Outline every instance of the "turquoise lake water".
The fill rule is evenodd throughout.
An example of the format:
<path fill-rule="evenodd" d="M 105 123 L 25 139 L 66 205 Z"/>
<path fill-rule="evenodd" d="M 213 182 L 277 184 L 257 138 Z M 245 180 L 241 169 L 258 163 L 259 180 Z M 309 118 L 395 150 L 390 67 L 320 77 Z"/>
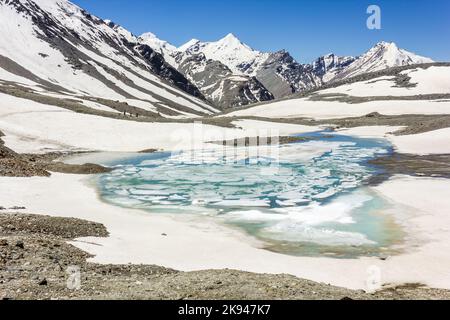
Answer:
<path fill-rule="evenodd" d="M 401 235 L 391 218 L 381 213 L 390 206 L 366 186 L 368 179 L 381 172 L 368 164 L 369 160 L 392 153 L 392 147 L 386 140 L 366 139 L 331 134 L 327 132 L 316 132 L 298 136 L 308 136 L 307 141 L 278 146 L 269 153 L 261 152 L 261 147 L 228 148 L 226 154 L 219 148 L 196 151 L 146 154 L 109 162 L 115 170 L 99 177 L 98 184 L 102 198 L 109 203 L 121 206 L 146 210 L 151 214 L 184 214 L 214 217 L 220 222 L 242 230 L 266 243 L 266 249 L 293 255 L 326 255 L 338 257 L 377 255 L 384 253 L 393 244 L 399 241 Z"/>

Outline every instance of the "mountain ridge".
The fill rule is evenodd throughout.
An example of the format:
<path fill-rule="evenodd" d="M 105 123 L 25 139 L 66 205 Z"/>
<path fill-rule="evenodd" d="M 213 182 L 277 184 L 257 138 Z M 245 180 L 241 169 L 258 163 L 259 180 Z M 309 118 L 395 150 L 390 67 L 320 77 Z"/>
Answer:
<path fill-rule="evenodd" d="M 217 41 L 205 42 L 195 39 L 177 47 L 149 32 L 137 36 L 114 22 L 96 17 L 67 0 L 0 0 L 3 28 L 14 33 L 14 22 L 19 21 L 21 36 L 25 35 L 28 42 L 13 36 L 12 43 L 4 42 L 0 55 L 14 61 L 42 79 L 41 83 L 50 83 L 54 87 L 63 87 L 68 91 L 87 93 L 99 96 L 99 90 L 106 93 L 105 87 L 92 93 L 93 86 L 87 86 L 89 82 L 99 82 L 125 99 L 134 99 L 142 95 L 149 104 L 156 97 L 154 110 L 165 110 L 167 114 L 172 113 L 167 107 L 186 111 L 184 105 L 176 101 L 178 93 L 168 87 L 170 98 L 155 93 L 155 85 L 160 81 L 203 101 L 189 101 L 194 109 L 198 107 L 208 113 L 216 108 L 222 110 L 254 103 L 283 98 L 292 94 L 320 87 L 328 83 L 371 72 L 393 67 L 432 62 L 432 60 L 401 49 L 394 42 L 380 42 L 358 57 L 336 55 L 332 53 L 322 56 L 307 64 L 297 62 L 288 51 L 262 52 L 253 49 L 231 33 Z M 25 52 L 20 52 L 25 47 L 31 47 L 34 57 Z M 38 66 L 42 62 L 50 66 L 44 70 Z M 51 57 L 44 60 L 36 59 L 37 55 Z M 8 12 L 7 7 L 15 7 L 16 13 Z M 193 110 L 194 114 L 203 111 Z M 149 74 L 159 79 L 151 78 Z"/>
<path fill-rule="evenodd" d="M 349 56 L 339 56 L 333 53 L 321 56 L 310 63 L 298 63 L 287 50 L 281 50 L 274 52 L 261 52 L 253 49 L 237 38 L 234 34 L 230 33 L 216 42 L 203 42 L 197 39 L 193 39 L 178 47 L 171 55 L 179 58 L 171 63 L 178 69 L 178 61 L 182 60 L 181 56 L 187 56 L 199 54 L 204 54 L 206 58 L 221 62 L 237 75 L 255 77 L 268 90 L 273 94 L 274 98 L 281 98 L 291 94 L 318 87 L 326 83 L 369 72 L 377 71 L 393 67 L 416 64 L 433 62 L 433 60 L 399 48 L 394 42 L 381 41 L 364 53 L 357 57 Z"/>
<path fill-rule="evenodd" d="M 213 113 L 217 111 L 207 103 L 198 88 L 187 80 L 183 75 L 164 60 L 162 56 L 147 45 L 134 42 L 134 37 L 130 32 L 108 20 L 104 21 L 66 0 L 0 0 L 0 26 L 2 31 L 11 36 L 0 39 L 0 53 L 3 63 L 0 67 L 1 79 L 18 79 L 22 83 L 26 83 L 34 89 L 39 86 L 46 91 L 61 94 L 70 93 L 74 96 L 84 96 L 111 99 L 132 105 L 138 104 L 142 109 L 141 113 L 152 114 L 156 117 L 163 116 L 201 115 Z"/>

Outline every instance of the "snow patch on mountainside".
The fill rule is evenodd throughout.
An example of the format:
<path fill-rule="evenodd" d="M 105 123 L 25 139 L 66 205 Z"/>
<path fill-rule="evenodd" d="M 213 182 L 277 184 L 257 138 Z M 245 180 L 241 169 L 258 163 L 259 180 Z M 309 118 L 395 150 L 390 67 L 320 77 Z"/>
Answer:
<path fill-rule="evenodd" d="M 178 66 L 178 70 L 184 74 L 188 79 L 198 87 L 206 98 L 216 106 L 222 109 L 226 109 L 258 102 L 272 100 L 273 96 L 256 78 L 244 75 L 235 74 L 225 65 L 218 61 L 206 58 L 205 54 L 201 53 L 199 54 L 190 55 L 182 54 L 177 56 Z"/>
<path fill-rule="evenodd" d="M 282 118 L 302 118 L 325 119 L 334 119 L 363 116 L 375 112 L 386 115 L 417 114 L 424 114 L 435 115 L 450 114 L 450 101 L 406 100 L 396 100 L 374 101 L 356 104 L 351 104 L 343 102 L 331 101 L 311 101 L 306 98 L 286 100 L 256 106 L 248 109 L 240 110 L 227 114 L 227 116 L 251 116 L 273 118 L 273 119 Z"/>
<path fill-rule="evenodd" d="M 319 91 L 322 94 L 331 94 L 336 93 L 359 97 L 384 96 L 408 96 L 419 95 L 446 94 L 450 93 L 450 67 L 446 66 L 433 66 L 426 68 L 419 68 L 403 71 L 399 74 L 410 77 L 409 81 L 410 85 L 406 87 L 398 86 L 395 81 L 396 76 L 386 76 L 373 79 L 366 81 L 357 82 Z"/>

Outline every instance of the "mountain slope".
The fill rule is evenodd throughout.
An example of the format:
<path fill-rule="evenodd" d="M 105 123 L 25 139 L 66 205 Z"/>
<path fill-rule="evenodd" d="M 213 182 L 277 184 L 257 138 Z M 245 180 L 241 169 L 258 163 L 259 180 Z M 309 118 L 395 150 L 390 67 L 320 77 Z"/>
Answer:
<path fill-rule="evenodd" d="M 359 57 L 346 67 L 335 74 L 338 79 L 343 79 L 370 72 L 378 71 L 394 67 L 404 66 L 427 63 L 432 63 L 433 60 L 425 57 L 419 56 L 415 54 L 399 48 L 395 43 L 381 42 Z"/>
<path fill-rule="evenodd" d="M 289 119 L 296 118 L 337 119 L 366 116 L 368 123 L 376 124 L 377 113 L 385 115 L 415 115 L 419 118 L 424 115 L 445 115 L 450 114 L 450 63 L 430 63 L 391 68 L 363 74 L 337 81 L 328 83 L 316 89 L 307 92 L 296 94 L 278 101 L 264 103 L 232 111 L 226 114 L 227 117 L 238 116 L 264 117 L 276 119 L 285 118 Z M 440 129 L 448 126 L 445 120 L 435 117 L 433 127 Z M 421 119 L 414 126 L 426 128 L 426 119 Z M 393 126 L 403 126 L 402 120 L 389 124 Z M 350 120 L 346 125 L 352 125 Z"/>
<path fill-rule="evenodd" d="M 179 63 L 178 69 L 192 82 L 198 86 L 210 102 L 222 110 L 234 107 L 246 105 L 257 102 L 273 100 L 273 96 L 256 78 L 242 75 L 236 75 L 226 66 L 222 63 L 218 61 L 207 59 L 204 54 L 195 54 L 187 57 Z"/>
<path fill-rule="evenodd" d="M 206 102 L 198 89 L 179 72 L 165 61 L 161 54 L 144 44 L 138 42 L 134 36 L 123 28 L 109 21 L 103 21 L 68 1 L 64 0 L 0 0 L 0 31 L 10 36 L 0 38 L 0 79 L 26 85 L 42 94 L 55 93 L 62 96 L 98 98 L 122 102 L 134 107 L 143 114 L 156 116 L 199 116 L 213 113 L 217 111 Z"/>
<path fill-rule="evenodd" d="M 167 42 L 168 41 L 161 40 L 154 34 L 150 32 L 147 32 L 138 37 L 137 41 L 142 44 L 147 45 L 154 50 L 163 56 L 166 61 L 170 64 L 173 65 L 173 59 L 172 54 L 175 50 L 176 52 L 176 47 Z"/>
<path fill-rule="evenodd" d="M 300 64 L 286 51 L 267 53 L 254 50 L 231 33 L 216 42 L 204 42 L 194 39 L 178 48 L 148 32 L 138 37 L 124 28 L 108 20 L 103 20 L 92 15 L 67 0 L 0 0 L 0 29 L 5 36 L 0 38 L 0 79 L 4 85 L 8 82 L 24 85 L 41 94 L 57 94 L 59 98 L 78 98 L 86 108 L 93 108 L 92 100 L 96 103 L 95 108 L 103 111 L 126 112 L 152 117 L 187 117 L 209 115 L 230 108 L 285 97 L 295 93 L 320 87 L 324 84 L 391 67 L 431 62 L 431 60 L 398 48 L 394 43 L 381 42 L 360 57 L 341 57 L 331 54 L 319 58 L 309 64 Z"/>
<path fill-rule="evenodd" d="M 234 73 L 239 74 L 255 75 L 256 68 L 268 58 L 269 54 L 254 50 L 240 41 L 237 37 L 230 33 L 223 38 L 216 42 L 201 42 L 194 39 L 179 48 L 178 51 L 184 52 L 191 55 L 194 54 L 203 53 L 207 59 L 219 61 L 225 65 Z"/>
<path fill-rule="evenodd" d="M 291 94 L 319 87 L 325 83 L 350 77 L 361 74 L 385 69 L 393 67 L 433 62 L 431 60 L 398 48 L 394 43 L 381 42 L 359 57 L 345 56 L 341 57 L 334 54 L 330 54 L 320 57 L 310 64 L 300 64 L 287 51 L 283 50 L 273 53 L 264 53 L 254 50 L 233 35 L 230 34 L 216 42 L 204 42 L 194 39 L 185 44 L 177 49 L 175 55 L 185 55 L 204 54 L 206 58 L 221 62 L 237 75 L 254 76 L 277 98 L 282 98 Z"/>
<path fill-rule="evenodd" d="M 151 42 L 141 38 L 145 43 L 154 48 L 160 48 L 165 54 L 166 59 L 192 82 L 198 87 L 207 100 L 217 107 L 223 110 L 231 108 L 274 99 L 274 97 L 269 90 L 267 90 L 261 82 L 253 76 L 239 71 L 240 65 L 249 59 L 256 59 L 259 53 L 255 53 L 252 49 L 242 43 L 234 36 L 231 34 L 217 42 L 204 43 L 194 39 L 174 50 L 174 46 L 168 45 L 163 41 L 152 37 Z"/>
<path fill-rule="evenodd" d="M 320 78 L 322 83 L 328 82 L 334 79 L 336 75 L 341 73 L 348 68 L 351 64 L 357 60 L 357 58 L 349 56 L 341 57 L 334 55 L 336 54 L 331 54 L 333 53 L 320 57 L 313 62 L 312 65 L 313 72 L 316 76 Z"/>
<path fill-rule="evenodd" d="M 312 72 L 312 67 L 309 65 L 304 65 L 297 62 L 295 60 L 287 51 L 283 50 L 269 55 L 268 59 L 256 68 L 256 77 L 273 93 L 276 98 L 281 98 L 290 95 L 294 93 L 313 88 L 321 85 L 320 79 Z"/>

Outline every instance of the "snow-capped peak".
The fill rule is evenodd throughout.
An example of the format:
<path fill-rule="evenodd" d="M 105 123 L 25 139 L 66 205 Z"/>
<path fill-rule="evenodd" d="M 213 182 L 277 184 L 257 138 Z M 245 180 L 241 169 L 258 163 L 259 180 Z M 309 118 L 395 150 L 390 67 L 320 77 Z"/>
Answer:
<path fill-rule="evenodd" d="M 212 42 L 208 45 L 215 50 L 223 50 L 227 52 L 237 52 L 240 54 L 252 55 L 253 56 L 259 53 L 238 39 L 234 34 L 230 33 L 218 41 L 216 42 Z"/>
<path fill-rule="evenodd" d="M 411 52 L 401 49 L 393 42 L 384 42 L 384 41 L 377 44 L 364 55 L 361 58 L 371 59 L 378 58 L 379 62 L 384 62 L 385 66 L 383 67 L 388 67 L 401 66 L 422 63 L 430 63 L 434 61 L 431 59 L 417 55 Z"/>
<path fill-rule="evenodd" d="M 150 32 L 145 32 L 147 33 L 143 33 L 142 36 L 141 34 L 139 38 L 146 40 L 151 39 L 157 39 L 156 35 Z"/>
<path fill-rule="evenodd" d="M 260 63 L 268 58 L 269 54 L 262 53 L 253 49 L 241 41 L 233 34 L 230 33 L 221 39 L 215 42 L 201 42 L 195 38 L 178 48 L 178 51 L 190 54 L 203 53 L 207 59 L 215 60 L 221 62 L 229 68 L 235 73 L 242 74 L 243 65 L 251 65 Z"/>
<path fill-rule="evenodd" d="M 396 43 L 381 41 L 364 54 L 359 57 L 345 70 L 344 75 L 347 77 L 353 76 L 368 72 L 374 72 L 393 67 L 402 66 L 425 63 L 433 63 L 432 59 L 420 56 L 408 51 L 399 48 Z"/>
<path fill-rule="evenodd" d="M 176 49 L 177 48 L 166 41 L 160 39 L 154 34 L 150 32 L 149 32 L 142 34 L 139 38 L 140 42 L 148 45 L 153 49 L 160 52 L 161 53 L 165 53 L 169 52 L 171 53 L 175 51 Z"/>
<path fill-rule="evenodd" d="M 395 42 L 379 41 L 381 42 L 379 42 L 374 46 L 377 47 L 381 47 L 388 48 L 390 47 L 396 49 L 394 48 L 398 48 L 398 47 Z"/>
<path fill-rule="evenodd" d="M 7 60 L 6 69 L 4 63 L 0 63 L 0 80 L 14 81 L 31 87 L 30 91 L 39 88 L 39 92 L 56 92 L 60 95 L 64 94 L 68 97 L 83 96 L 107 99 L 128 103 L 141 110 L 143 115 L 147 112 L 168 116 L 195 115 L 203 113 L 209 114 L 214 111 L 208 105 L 198 98 L 204 98 L 199 89 L 184 76 L 146 46 L 137 42 L 137 38 L 130 32 L 111 21 L 98 18 L 67 0 L 0 0 L 0 29 L 9 37 L 0 37 L 0 56 Z M 192 114 L 186 107 L 193 109 Z M 20 69 L 15 68 L 16 64 Z"/>
<path fill-rule="evenodd" d="M 237 47 L 235 46 L 240 46 L 249 47 L 242 43 L 234 34 L 230 33 L 215 43 L 218 45 L 229 46 Z"/>
<path fill-rule="evenodd" d="M 160 39 L 154 34 L 150 32 L 147 32 L 139 36 L 138 40 L 140 43 L 148 45 L 151 48 L 157 52 L 163 55 L 165 59 L 169 61 L 171 56 L 177 49 L 177 48 L 166 41 Z"/>

